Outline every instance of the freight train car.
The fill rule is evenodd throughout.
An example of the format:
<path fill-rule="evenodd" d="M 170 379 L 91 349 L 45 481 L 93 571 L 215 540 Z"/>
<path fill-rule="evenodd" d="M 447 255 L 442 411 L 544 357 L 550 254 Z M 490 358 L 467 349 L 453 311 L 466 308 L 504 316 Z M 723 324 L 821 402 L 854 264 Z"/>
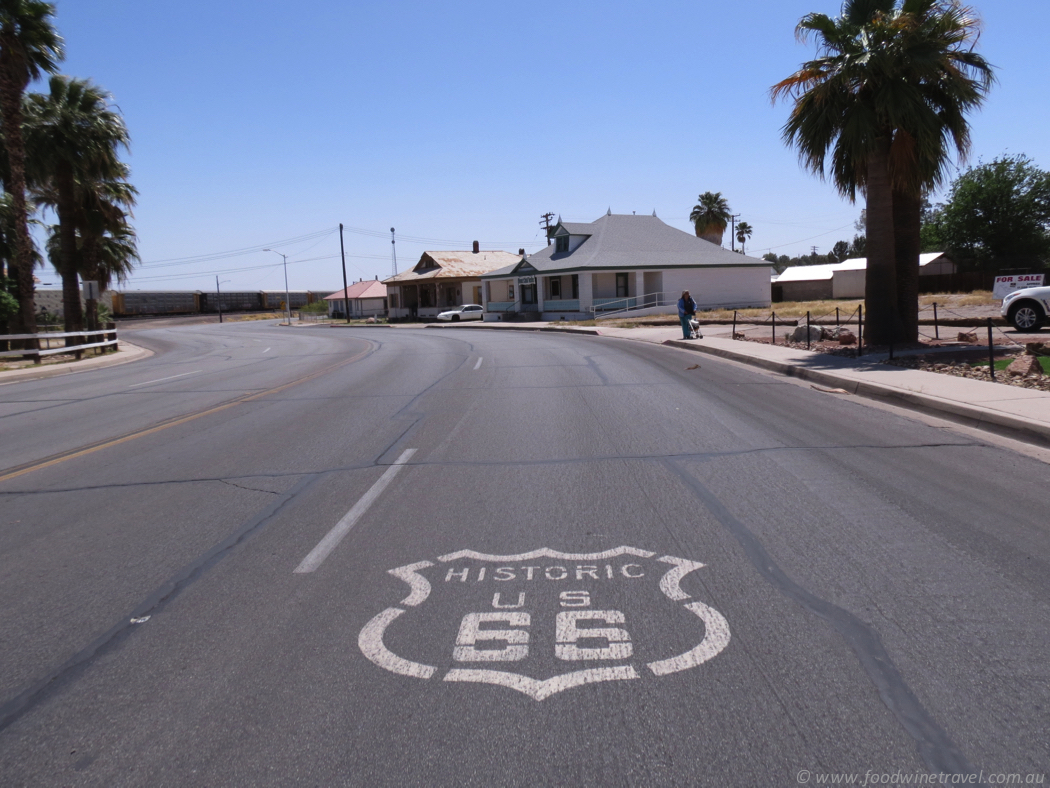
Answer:
<path fill-rule="evenodd" d="M 200 312 L 205 313 L 217 313 L 217 303 L 221 304 L 221 308 L 224 313 L 233 312 L 240 312 L 261 311 L 265 308 L 263 302 L 262 293 L 258 291 L 250 292 L 242 292 L 233 291 L 221 293 L 221 297 L 213 293 L 202 292 L 199 299 L 200 303 Z"/>
<path fill-rule="evenodd" d="M 194 314 L 200 312 L 199 292 L 189 291 L 128 291 L 123 293 L 118 292 L 112 293 L 112 313 L 117 316 Z"/>
<path fill-rule="evenodd" d="M 218 296 L 214 293 L 199 291 L 134 291 L 112 292 L 112 314 L 117 317 L 159 315 L 216 314 L 220 296 L 223 312 L 279 311 L 284 309 L 286 291 L 237 291 L 223 292 Z M 289 291 L 290 309 L 295 310 L 322 299 L 333 291 Z"/>
<path fill-rule="evenodd" d="M 262 291 L 263 307 L 267 309 L 285 309 L 284 304 L 286 299 L 286 291 L 282 290 L 272 290 L 270 291 Z M 312 302 L 310 291 L 289 291 L 287 296 L 290 300 L 289 308 L 294 310 L 302 307 Z"/>

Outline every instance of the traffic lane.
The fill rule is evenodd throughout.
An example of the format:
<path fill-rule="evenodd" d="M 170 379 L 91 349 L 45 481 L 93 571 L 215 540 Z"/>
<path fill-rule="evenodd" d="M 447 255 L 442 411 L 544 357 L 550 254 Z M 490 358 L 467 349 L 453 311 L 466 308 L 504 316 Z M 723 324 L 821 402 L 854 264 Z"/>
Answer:
<path fill-rule="evenodd" d="M 337 467 L 371 467 L 392 437 L 416 429 L 421 418 L 412 403 L 463 364 L 467 354 L 425 335 L 387 352 L 347 355 L 323 375 L 244 401 L 237 401 L 229 407 L 74 458 L 0 484 L 0 492 L 66 490 L 113 486 L 115 492 L 139 485 L 187 481 L 324 472 Z M 360 340 L 347 338 L 346 346 L 353 349 L 365 347 Z"/>
<path fill-rule="evenodd" d="M 611 539 L 611 544 L 617 544 L 621 542 L 637 544 L 637 538 L 645 536 L 644 531 L 654 527 L 661 542 L 667 539 L 662 517 L 658 517 L 650 528 L 646 528 L 645 515 L 650 512 L 648 503 L 639 504 L 646 492 L 659 491 L 663 485 L 657 480 L 646 479 L 640 484 L 637 470 L 621 460 L 591 462 L 599 468 L 588 467 L 586 459 L 576 464 L 581 473 L 581 479 L 577 482 L 564 463 L 516 464 L 510 461 L 503 466 L 489 462 L 481 468 L 461 466 L 453 463 L 449 463 L 450 479 L 443 473 L 440 482 L 412 484 L 412 489 L 418 491 L 422 499 L 404 500 L 400 495 L 395 505 L 389 498 L 392 510 L 385 514 L 378 508 L 372 522 L 383 523 L 383 534 L 382 545 L 390 544 L 395 546 L 407 540 L 418 542 L 425 540 L 428 548 L 442 546 L 449 530 L 465 522 L 461 508 L 463 496 L 469 494 L 476 498 L 483 491 L 500 491 L 499 501 L 494 501 L 491 510 L 497 516 L 486 518 L 487 511 L 483 506 L 480 514 L 482 523 L 494 522 L 493 533 L 478 533 L 478 525 L 473 523 L 458 538 L 448 539 L 449 550 L 462 546 L 464 541 L 472 535 L 474 545 L 492 543 L 495 550 L 505 546 L 507 540 L 516 538 L 512 526 L 524 519 L 526 527 L 517 537 L 531 546 L 535 545 L 538 536 L 562 544 L 566 543 L 566 530 L 572 531 L 572 527 L 566 528 L 565 523 L 587 522 L 588 517 L 595 520 L 603 525 L 603 531 L 593 530 L 587 535 L 599 539 Z M 584 489 L 614 491 L 618 490 L 623 499 L 616 498 L 608 499 L 610 510 L 622 514 L 627 522 L 630 533 L 616 534 L 616 528 L 606 528 L 600 513 L 596 516 L 591 498 L 572 497 L 557 499 L 546 497 L 541 499 L 552 510 L 536 512 L 529 509 L 534 504 L 515 502 L 509 510 L 505 498 L 505 481 L 509 473 L 517 490 L 519 483 L 522 489 L 544 491 L 553 489 L 570 490 L 577 486 Z M 612 746 L 612 750 L 628 753 L 640 761 L 651 761 L 655 764 L 649 774 L 655 778 L 661 774 L 660 769 L 672 769 L 667 774 L 673 773 L 672 765 L 676 758 L 692 766 L 697 764 L 686 759 L 672 746 L 669 751 L 673 754 L 663 761 L 645 751 L 646 743 L 658 740 L 659 736 L 646 736 L 644 724 L 632 720 L 630 724 L 620 729 L 621 740 Z M 331 627 L 330 622 L 339 622 L 346 614 L 342 609 L 356 610 L 360 605 L 353 604 L 353 599 L 347 599 L 350 593 L 336 592 L 329 586 L 318 586 L 321 599 L 309 601 L 303 608 L 303 614 L 315 622 L 319 620 L 325 623 L 319 628 L 324 631 Z M 798 751 L 799 743 L 786 736 L 774 736 L 751 717 L 761 717 L 754 708 L 746 715 L 748 728 L 753 730 L 757 724 L 763 731 L 761 739 L 769 742 L 770 758 L 759 763 L 759 773 L 768 773 L 769 768 L 791 762 L 780 750 Z M 434 759 L 438 744 L 428 738 L 413 745 L 421 756 L 395 774 L 399 775 L 412 774 L 412 769 L 419 769 L 419 775 L 435 767 L 427 759 Z M 389 763 L 390 757 L 389 747 L 372 750 L 366 747 L 361 750 L 356 750 L 353 756 L 359 764 L 371 771 L 378 771 L 383 763 Z M 367 556 L 361 556 L 366 564 L 346 572 L 347 577 L 355 579 L 368 576 L 370 570 L 373 577 L 377 575 L 380 581 L 389 584 L 389 580 L 377 568 L 376 547 L 369 543 Z M 222 737 L 220 729 L 234 722 L 224 716 L 211 722 L 202 722 L 201 715 L 191 715 L 197 721 L 193 724 L 185 723 L 189 730 L 186 734 L 190 736 L 203 725 L 209 726 L 209 733 L 205 738 L 212 742 L 218 742 Z M 451 419 L 456 399 L 438 398 L 434 389 L 434 395 L 419 403 L 419 408 L 428 413 L 434 411 Z M 837 710 L 842 711 L 841 696 L 847 695 L 859 685 L 861 698 L 865 698 L 870 689 L 863 680 L 858 681 L 856 675 L 843 682 L 843 691 L 833 693 Z M 879 742 L 882 747 L 886 746 L 887 736 L 891 742 L 894 736 L 900 736 L 899 728 L 891 724 L 885 731 L 862 731 L 857 737 L 866 741 Z M 377 734 L 378 740 L 394 740 L 404 746 L 405 736 L 398 736 L 397 720 L 389 719 Z M 535 769 L 526 761 L 517 761 L 514 756 L 500 751 L 500 760 L 506 765 L 508 757 L 516 773 L 535 775 Z M 838 651 L 838 661 L 841 666 L 856 672 L 858 663 L 847 650 L 843 658 L 843 643 L 831 639 Z M 557 728 L 566 743 L 558 751 L 576 752 L 575 747 L 584 745 L 573 732 Z M 273 643 L 278 641 L 280 633 L 265 629 L 265 621 L 260 619 L 253 625 L 244 627 L 245 632 L 266 631 L 266 641 Z M 776 611 L 773 629 L 777 641 L 790 640 L 790 632 L 779 633 L 776 623 L 790 620 L 790 616 Z M 719 720 L 719 725 L 709 730 L 693 731 L 699 736 L 710 738 L 718 731 L 734 730 L 733 725 Z M 261 554 L 265 542 L 284 533 L 285 529 L 275 527 L 260 535 L 259 548 Z M 605 450 L 604 437 L 595 433 L 596 446 L 585 445 L 577 448 L 584 454 L 597 449 Z M 405 518 L 403 514 L 406 510 L 425 511 L 429 514 L 427 523 L 421 524 L 416 518 Z M 485 774 L 491 774 L 489 770 L 494 764 L 486 760 L 479 764 L 476 759 L 467 767 Z M 629 773 L 627 761 L 614 759 L 610 773 Z M 810 655 L 811 646 L 807 643 L 806 649 L 788 659 L 788 663 L 802 663 Z M 569 398 L 573 392 L 573 386 L 551 387 L 562 398 Z M 872 715 L 871 709 L 863 708 L 858 713 L 846 714 L 847 718 L 869 719 Z M 240 610 L 249 606 L 248 598 L 255 599 L 260 595 L 258 589 L 253 587 L 241 605 L 235 606 Z M 755 772 L 744 770 L 740 784 L 754 783 Z M 746 578 L 727 583 L 728 587 L 734 589 L 750 586 Z M 314 612 L 319 606 L 330 604 L 332 600 L 338 600 L 339 610 L 322 610 Z M 904 755 L 897 758 L 898 762 L 914 756 L 914 745 L 909 742 Z M 481 730 L 491 730 L 496 721 L 491 720 L 477 721 Z M 330 560 L 345 560 L 348 555 L 347 548 L 333 555 Z M 390 556 L 391 568 L 406 559 L 403 554 L 395 556 Z M 553 530 L 544 533 L 534 523 L 552 523 Z M 654 706 L 674 706 L 674 698 L 665 698 Z M 432 637 L 434 641 L 450 646 L 447 630 L 444 637 Z M 833 714 L 830 718 L 825 709 L 814 715 L 818 719 L 836 719 Z M 512 717 L 511 731 L 519 728 L 526 723 Z M 447 728 L 447 721 L 443 719 L 437 727 L 431 718 L 426 724 L 431 727 Z M 490 480 L 477 477 L 490 472 L 503 477 Z M 360 617 L 353 622 L 352 631 L 363 625 L 366 619 Z M 365 663 L 365 684 L 370 685 L 376 679 L 368 678 L 367 673 L 371 666 Z M 322 660 L 321 670 L 331 671 L 330 659 Z M 195 749 L 197 745 L 184 742 L 184 746 L 176 749 L 183 751 Z M 425 471 L 440 473 L 446 468 L 426 466 Z M 471 740 L 468 736 L 460 740 L 460 747 L 469 747 Z M 508 405 L 508 412 L 499 413 L 502 418 L 515 410 L 515 402 Z M 418 438 L 425 445 L 425 431 L 421 430 L 412 438 Z M 731 684 L 738 687 L 747 682 L 737 676 Z M 645 743 L 632 747 L 627 739 L 634 740 L 640 738 Z M 459 418 L 457 424 L 473 424 L 476 420 Z M 407 536 L 403 539 L 398 538 L 398 529 L 407 529 Z M 364 537 L 364 530 L 355 534 L 354 543 Z M 206 628 L 210 630 L 217 626 L 221 627 L 221 621 L 215 621 Z M 258 666 L 253 665 L 250 672 L 253 677 L 258 675 Z M 378 601 L 372 604 L 392 604 L 394 598 L 389 596 L 385 603 Z M 827 741 L 837 741 L 832 731 L 828 731 Z M 265 747 L 276 747 L 280 750 L 278 743 L 266 741 Z M 207 648 L 192 648 L 193 653 L 208 652 Z M 774 599 L 773 607 L 783 606 L 783 600 Z M 758 606 L 764 610 L 770 608 L 764 599 Z M 519 443 L 529 448 L 527 439 L 519 437 Z M 213 694 L 212 690 L 202 691 L 202 697 L 209 697 Z M 285 706 L 286 713 L 291 717 L 295 716 L 292 709 Z M 289 643 L 286 647 L 296 654 L 300 652 Z M 769 622 L 763 621 L 760 629 L 767 631 Z M 857 749 L 855 744 L 850 743 L 848 750 L 855 753 Z M 339 649 L 340 654 L 345 652 L 346 643 L 342 642 Z M 403 553 L 404 547 L 394 547 L 394 553 Z M 327 567 L 322 567 L 318 574 L 333 571 Z M 541 749 L 528 751 L 531 756 L 537 756 Z M 410 480 L 407 471 L 402 484 L 408 484 Z M 475 505 L 470 507 L 476 517 L 479 507 Z M 544 726 L 551 726 L 550 720 L 544 715 Z M 827 686 L 835 687 L 825 676 L 823 680 Z M 452 780 L 452 773 L 441 773 L 448 780 Z M 610 475 L 610 479 L 598 480 L 594 477 Z M 214 583 L 228 576 L 224 573 L 221 578 L 216 574 Z M 252 654 L 258 653 L 258 648 L 246 648 Z M 885 709 L 877 706 L 875 711 L 885 714 Z M 226 598 L 232 595 L 223 590 L 221 597 Z M 404 593 L 403 589 L 396 592 L 399 599 Z M 584 538 L 583 543 L 589 548 L 594 549 Z M 822 700 L 825 706 L 829 703 L 826 695 Z M 535 474 L 542 474 L 537 480 L 530 477 Z M 291 641 L 296 642 L 301 639 L 297 634 Z M 765 654 L 769 649 L 764 647 L 758 650 Z M 604 689 L 595 688 L 595 692 L 605 693 Z M 462 478 L 456 478 L 455 472 L 463 474 Z M 386 505 L 382 499 L 376 507 Z M 578 692 L 591 692 L 589 687 Z M 412 469 L 412 473 L 419 473 L 421 469 Z M 307 648 L 308 653 L 314 653 L 315 649 Z M 280 592 L 280 596 L 285 597 L 288 592 Z M 827 673 L 827 666 L 822 664 L 822 669 Z M 719 531 L 714 536 L 724 537 Z M 317 622 L 309 625 L 318 628 Z M 830 657 L 828 661 L 835 662 L 835 658 Z M 772 702 L 773 698 L 767 697 L 766 701 Z M 288 654 L 285 659 L 295 658 Z M 742 724 L 738 717 L 736 725 Z M 814 753 L 808 752 L 811 760 Z M 506 690 L 495 690 L 498 694 Z M 396 557 L 399 563 L 392 563 Z M 880 753 L 866 753 L 873 756 Z M 226 739 L 225 745 L 232 744 Z M 486 696 L 486 706 L 490 702 Z M 681 723 L 676 718 L 673 723 Z M 781 720 L 777 728 L 783 726 Z M 202 711 L 203 717 L 209 715 Z M 899 750 L 899 746 L 890 749 Z M 746 753 L 738 752 L 742 757 Z M 614 472 L 607 472 L 610 467 Z M 570 503 L 575 502 L 575 509 Z M 449 661 L 446 653 L 445 662 Z M 270 551 L 275 554 L 281 551 Z M 643 636 L 647 633 L 643 628 Z M 825 631 L 823 637 L 828 638 Z M 755 585 L 752 579 L 751 586 Z"/>
<path fill-rule="evenodd" d="M 203 350 L 216 340 L 211 336 L 194 336 L 188 328 L 184 334 L 168 338 L 183 342 L 183 349 L 169 358 L 159 355 L 135 364 L 76 374 L 71 382 L 63 377 L 21 383 L 0 389 L 0 403 L 14 411 L 6 415 L 0 410 L 0 424 L 5 436 L 0 452 L 0 467 L 12 467 L 150 426 L 161 421 L 203 409 L 310 374 L 370 348 L 366 340 L 355 340 L 348 337 L 324 339 L 313 345 L 307 337 L 276 338 L 271 345 L 282 348 L 280 355 L 258 353 L 251 359 L 232 359 L 227 355 L 213 355 Z M 249 333 L 234 338 L 257 348 Z M 195 357 L 187 356 L 190 346 Z"/>
<path fill-rule="evenodd" d="M 566 543 L 565 525 L 595 514 L 587 502 L 576 498 L 575 509 L 517 507 L 484 534 L 457 514 L 466 490 L 499 490 L 501 480 L 537 489 L 571 486 L 577 478 L 559 463 L 522 468 L 487 466 L 496 479 L 475 478 L 479 470 L 462 468 L 448 478 L 441 467 L 410 468 L 400 480 L 398 497 L 383 498 L 363 524 L 313 577 L 293 576 L 284 543 L 290 530 L 275 521 L 218 573 L 212 574 L 143 627 L 123 651 L 132 663 L 160 666 L 165 682 L 142 682 L 119 668 L 97 685 L 78 685 L 56 711 L 69 722 L 91 712 L 91 698 L 111 696 L 116 683 L 127 687 L 112 714 L 130 725 L 53 741 L 54 764 L 68 763 L 64 747 L 99 755 L 91 767 L 104 779 L 135 769 L 150 782 L 279 782 L 303 774 L 319 781 L 493 782 L 560 781 L 567 775 L 584 782 L 628 783 L 630 777 L 669 784 L 740 758 L 739 784 L 751 784 L 793 762 L 791 753 L 815 756 L 771 689 L 765 687 L 741 700 L 738 689 L 754 682 L 747 667 L 715 674 L 712 686 L 672 680 L 661 690 L 659 684 L 581 688 L 548 699 L 542 709 L 532 700 L 500 688 L 430 683 L 422 689 L 380 672 L 353 650 L 357 635 L 370 616 L 404 597 L 405 587 L 384 573 L 407 559 L 434 558 L 434 551 L 495 543 Z M 662 524 L 646 522 L 648 507 L 639 503 L 640 489 L 661 488 L 639 480 L 630 463 L 614 462 L 589 470 L 580 462 L 581 481 L 594 487 L 594 475 L 608 476 L 598 488 L 621 491 L 609 505 L 625 519 L 597 539 L 608 544 L 668 541 Z M 841 695 L 867 697 L 855 663 L 839 642 L 817 627 L 813 635 L 834 653 L 828 659 L 847 669 L 840 692 L 816 698 L 817 720 L 828 720 L 829 698 L 841 712 Z M 446 648 L 441 661 L 447 664 L 461 609 L 449 617 L 446 603 L 437 614 L 410 630 Z M 872 725 L 870 710 L 857 702 L 858 740 L 877 743 L 859 751 L 876 758 L 899 731 L 885 720 Z M 771 607 L 772 631 L 766 634 L 782 651 L 796 636 L 790 608 L 775 596 L 758 604 Z M 805 622 L 797 661 L 813 658 L 812 622 Z M 641 643 L 652 631 L 632 609 L 630 622 Z M 693 645 L 684 633 L 660 647 L 687 648 Z M 438 513 L 424 522 L 403 516 L 406 510 Z M 612 594 L 603 603 L 627 608 L 628 595 Z M 599 769 L 586 757 L 598 747 L 607 761 Z M 841 758 L 859 750 L 852 742 L 831 750 Z M 728 578 L 727 588 L 749 587 L 748 578 Z M 701 638 L 703 629 L 692 622 L 688 635 Z M 907 764 L 912 746 L 897 743 Z M 148 730 L 163 719 L 164 737 Z M 538 669 L 554 670 L 549 653 Z M 181 622 L 168 636 L 165 620 Z M 39 741 L 25 747 L 43 757 Z M 595 539 L 583 537 L 580 543 L 593 550 Z M 137 766 L 123 757 L 138 752 Z M 19 747 L 18 764 L 30 754 Z M 268 575 L 260 586 L 260 562 Z M 149 652 L 132 656 L 141 643 Z M 829 728 L 826 741 L 839 741 Z M 825 675 L 826 687 L 840 688 Z"/>
<path fill-rule="evenodd" d="M 413 422 L 413 417 L 398 415 L 431 381 L 449 373 L 461 360 L 432 350 L 408 358 L 389 355 L 364 358 L 333 373 L 259 400 L 0 483 L 4 514 L 0 535 L 7 547 L 0 559 L 0 596 L 11 601 L 0 612 L 0 627 L 19 647 L 3 651 L 0 696 L 9 700 L 124 621 L 158 588 L 276 502 L 282 502 L 302 480 L 323 478 L 338 469 L 341 495 L 362 494 L 381 472 L 375 465 Z"/>
<path fill-rule="evenodd" d="M 124 496 L 114 495 L 111 488 L 90 488 L 42 495 L 3 496 L 2 534 L 5 547 L 0 563 L 0 595 L 6 601 L 0 609 L 0 627 L 6 644 L 0 651 L 0 708 L 46 677 L 119 624 L 127 622 L 144 598 L 227 536 L 232 528 L 276 500 L 298 480 L 291 477 L 284 479 L 238 479 L 236 484 L 220 480 L 143 486 Z"/>
<path fill-rule="evenodd" d="M 560 491 L 571 490 L 575 486 L 585 490 L 596 485 L 592 484 L 592 474 L 585 474 L 582 480 L 574 482 L 575 477 L 567 474 L 557 474 L 546 480 L 545 485 L 542 480 L 533 484 L 529 484 L 530 479 L 524 478 L 525 483 L 523 489 L 536 489 L 541 491 L 537 499 L 542 501 L 547 499 L 539 496 L 551 497 L 558 505 L 557 516 L 546 515 L 548 520 L 560 524 L 556 532 L 550 535 L 551 539 L 564 539 L 565 523 L 572 523 L 589 514 L 593 518 L 595 517 L 593 504 L 589 498 L 582 499 L 587 505 L 583 512 L 577 513 L 564 508 L 567 502 L 582 500 L 577 497 L 566 495 L 556 499 L 549 495 L 551 490 Z M 415 540 L 429 542 L 434 538 L 434 534 L 444 530 L 444 523 L 449 522 L 461 522 L 463 517 L 470 512 L 452 512 L 453 505 L 460 506 L 467 495 L 476 498 L 475 488 L 488 489 L 494 488 L 491 484 L 475 484 L 471 486 L 472 475 L 468 474 L 463 480 L 442 480 L 442 483 L 447 483 L 450 490 L 456 490 L 456 498 L 445 507 L 435 507 L 435 504 L 440 502 L 440 497 L 433 494 L 426 495 L 417 508 L 430 514 L 435 513 L 439 515 L 437 522 L 441 528 L 436 527 L 431 523 L 427 523 L 425 527 L 416 520 L 410 518 L 405 522 L 415 524 L 418 531 L 422 532 L 415 535 Z M 500 500 L 492 501 L 488 507 L 482 506 L 483 511 L 491 510 L 499 519 L 494 521 L 498 526 L 491 535 L 491 540 L 495 543 L 502 533 L 509 530 L 521 506 L 515 497 L 513 505 L 508 505 L 506 490 L 501 490 L 497 484 L 494 489 L 500 490 Z M 445 398 L 434 408 L 435 412 L 444 413 L 446 418 L 451 418 L 455 400 Z M 618 489 L 627 483 L 611 480 L 604 482 L 598 482 L 596 486 L 599 491 L 610 491 Z M 532 448 L 526 440 L 517 440 L 514 445 L 509 445 L 505 447 L 511 453 L 523 447 L 528 451 Z M 497 471 L 501 466 L 493 461 L 493 456 L 485 456 L 481 458 L 487 470 Z M 360 756 L 363 763 L 378 763 L 379 753 L 366 753 Z M 330 626 L 330 621 L 338 621 L 338 612 L 333 610 L 331 614 L 326 613 L 324 622 L 317 626 Z M 683 516 L 679 513 L 679 519 L 683 522 L 690 522 L 688 513 L 696 509 L 696 502 L 691 500 L 686 509 L 687 514 Z M 431 403 L 425 398 L 417 403 L 417 409 L 422 412 L 431 410 Z M 411 558 L 407 555 L 397 555 L 398 561 L 395 565 L 392 559 L 396 556 L 391 555 L 391 566 L 402 565 Z M 654 491 L 660 489 L 660 485 L 655 483 L 648 483 L 640 485 L 644 491 Z M 527 532 L 527 543 L 531 547 L 538 534 L 532 528 Z M 380 570 L 376 572 L 376 565 L 374 561 L 370 565 L 374 575 L 378 575 L 383 581 L 390 582 Z M 458 423 L 469 426 L 478 422 L 476 418 L 459 419 Z M 559 464 L 532 463 L 538 468 L 556 468 Z M 593 530 L 593 534 L 600 534 L 607 531 L 609 536 L 617 536 L 616 532 L 607 528 L 603 531 Z M 676 518 L 663 515 L 658 519 L 661 523 L 666 521 L 677 522 Z M 506 464 L 502 467 L 511 471 L 517 466 L 509 459 Z M 327 526 L 327 522 L 314 524 L 315 531 L 323 530 Z M 739 613 L 735 611 L 731 615 L 727 614 L 732 628 L 734 619 L 739 617 Z M 421 429 L 412 437 L 422 439 L 426 437 L 425 430 Z M 567 385 L 559 389 L 553 386 L 551 390 L 564 392 L 569 391 L 573 388 Z M 502 418 L 512 418 L 514 413 L 504 412 L 498 415 Z M 630 528 L 632 536 L 638 536 L 636 523 Z M 735 628 L 733 643 L 740 643 L 740 638 Z M 614 505 L 609 508 L 613 511 L 619 511 L 622 507 L 615 506 L 619 502 L 613 501 Z M 626 533 L 614 541 L 628 542 Z M 738 583 L 732 583 L 732 588 L 746 587 L 746 584 Z M 572 692 L 589 692 L 593 688 L 583 688 Z M 461 438 L 469 438 L 460 430 L 456 434 Z M 435 396 L 439 393 L 437 388 L 431 390 L 431 396 Z M 429 490 L 435 486 L 424 484 L 422 489 Z M 332 561 L 344 553 L 338 552 L 333 554 Z M 476 447 L 477 443 L 466 440 L 467 444 L 472 447 Z M 399 597 L 406 592 L 403 586 L 398 586 L 402 589 L 398 593 Z M 678 402 L 683 394 L 679 393 L 673 398 Z M 341 594 L 337 596 L 340 601 L 345 601 L 345 596 Z M 399 507 L 398 514 L 403 519 L 403 509 Z M 287 709 L 287 714 L 294 717 L 293 710 Z M 528 463 L 523 463 L 528 471 L 532 469 Z M 602 436 L 595 436 L 596 441 L 603 440 Z M 616 460 L 609 460 L 613 466 L 617 465 Z M 226 723 L 233 724 L 233 719 L 227 719 Z M 447 510 L 444 517 L 440 516 L 443 510 Z M 1010 704 L 1006 704 L 1005 709 L 1011 710 Z M 814 451 L 812 447 L 807 447 L 807 451 Z M 713 660 L 710 664 L 715 665 L 718 660 Z M 724 414 L 718 414 L 719 418 L 724 418 Z M 473 468 L 471 472 L 477 472 L 477 468 Z M 362 566 L 362 574 L 367 570 Z M 472 385 L 475 378 L 470 378 Z M 751 452 L 744 455 L 755 454 L 755 452 Z M 626 513 L 630 514 L 630 510 L 626 509 Z M 385 522 L 388 518 L 380 518 Z M 603 520 L 597 520 L 604 525 Z M 596 686 L 593 691 L 599 691 Z M 262 715 L 262 710 L 256 712 Z M 418 552 L 414 557 L 418 559 Z M 502 690 L 492 688 L 498 692 Z M 447 639 L 444 643 L 448 646 Z M 388 600 L 383 604 L 389 604 Z M 568 734 L 571 740 L 572 734 Z M 658 495 L 657 500 L 661 500 Z M 566 515 L 566 511 L 571 512 Z M 275 533 L 271 531 L 267 533 Z"/>
<path fill-rule="evenodd" d="M 719 449 L 710 466 L 724 471 L 725 500 L 752 505 L 755 528 L 787 560 L 789 574 L 813 583 L 820 598 L 839 600 L 842 588 L 856 588 L 857 595 L 845 598 L 848 610 L 900 637 L 893 643 L 913 656 L 908 667 L 921 681 L 921 691 L 952 719 L 950 731 L 988 762 L 1008 771 L 1019 756 L 1032 767 L 1047 729 L 1038 712 L 1045 702 L 1046 688 L 1033 681 L 1041 655 L 1040 633 L 1046 631 L 1044 570 L 1049 549 L 1037 493 L 1045 466 L 961 436 L 844 400 L 721 365 L 705 365 L 705 376 L 690 376 L 680 353 L 664 353 L 664 371 L 690 381 L 705 394 L 692 415 L 669 421 L 666 431 L 646 420 L 644 431 L 624 434 L 624 446 L 662 445 L 669 456 L 681 451 L 681 435 L 694 436 L 693 451 Z M 528 397 L 508 402 L 502 392 L 491 399 L 509 407 L 491 418 L 478 406 L 453 446 L 480 466 L 498 460 L 498 450 L 486 451 L 517 425 L 534 424 L 541 456 L 553 437 L 580 426 L 573 418 L 558 418 L 558 409 L 528 411 Z M 608 384 L 582 388 L 591 401 L 584 418 L 598 412 L 606 425 L 630 424 L 631 375 L 608 368 Z M 1000 506 L 979 493 L 991 486 L 1013 495 L 1017 516 L 1004 528 Z M 836 539 L 844 516 L 861 557 L 873 550 L 871 561 L 853 556 L 849 540 Z M 811 496 L 826 502 L 825 520 L 809 523 Z M 973 646 L 960 632 L 975 633 L 982 643 L 1011 643 L 1006 650 Z M 973 693 L 958 691 L 973 684 L 973 675 L 1000 674 Z M 829 551 L 807 564 L 808 549 L 814 539 Z M 682 402 L 676 396 L 663 406 L 665 413 L 682 412 Z M 518 440 L 513 452 L 528 457 L 533 444 Z M 638 412 L 653 412 L 659 405 L 637 402 Z M 900 624 L 910 619 L 923 624 L 915 629 Z M 543 376 L 536 374 L 533 387 L 543 388 Z M 970 560 L 958 562 L 954 551 L 964 552 Z M 789 479 L 789 484 L 771 485 L 769 479 Z M 811 476 L 790 479 L 806 467 Z M 586 431 L 599 436 L 598 420 Z M 1031 701 L 1017 702 L 1018 688 Z M 606 441 L 619 433 L 606 427 Z M 782 509 L 781 502 L 795 500 L 795 506 Z M 539 494 L 558 495 L 559 486 Z M 1007 730 L 1014 738 L 992 735 Z M 753 457 L 777 462 L 747 462 Z M 589 446 L 580 455 L 595 456 Z"/>

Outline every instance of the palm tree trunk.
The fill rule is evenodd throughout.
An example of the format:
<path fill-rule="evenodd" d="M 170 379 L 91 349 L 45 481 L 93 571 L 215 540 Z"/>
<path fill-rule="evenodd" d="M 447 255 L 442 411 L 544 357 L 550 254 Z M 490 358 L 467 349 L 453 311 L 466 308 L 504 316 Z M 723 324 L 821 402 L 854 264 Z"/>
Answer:
<path fill-rule="evenodd" d="M 895 188 L 892 195 L 896 272 L 897 304 L 903 326 L 905 341 L 918 342 L 919 257 L 921 249 L 921 196 Z"/>
<path fill-rule="evenodd" d="M 889 137 L 883 137 L 877 142 L 875 150 L 868 156 L 866 191 L 867 243 L 867 260 L 865 284 L 865 338 L 871 345 L 885 345 L 901 341 L 904 335 L 897 305 L 897 297 L 892 195 L 889 176 Z"/>
<path fill-rule="evenodd" d="M 12 196 L 12 204 L 14 232 L 14 254 L 9 266 L 9 272 L 16 285 L 20 309 L 12 324 L 15 333 L 37 333 L 34 296 L 33 265 L 28 227 L 28 214 L 26 202 L 25 152 L 22 134 L 22 96 L 25 88 L 11 74 L 0 60 L 0 111 L 4 143 L 9 159 L 9 182 L 6 189 Z"/>
<path fill-rule="evenodd" d="M 89 236 L 85 232 L 81 252 L 81 261 L 85 277 L 90 281 L 98 282 L 100 296 L 102 291 L 101 271 L 98 262 L 98 248 L 94 238 Z M 85 314 L 88 331 L 99 330 L 98 309 L 98 301 L 94 299 L 87 299 L 85 307 Z"/>
<path fill-rule="evenodd" d="M 56 173 L 56 181 L 58 196 L 56 207 L 59 221 L 60 263 L 60 272 L 62 279 L 64 323 L 66 331 L 83 331 L 83 315 L 78 277 L 75 214 L 75 184 L 71 166 L 63 163 Z M 67 340 L 67 345 L 80 343 Z"/>

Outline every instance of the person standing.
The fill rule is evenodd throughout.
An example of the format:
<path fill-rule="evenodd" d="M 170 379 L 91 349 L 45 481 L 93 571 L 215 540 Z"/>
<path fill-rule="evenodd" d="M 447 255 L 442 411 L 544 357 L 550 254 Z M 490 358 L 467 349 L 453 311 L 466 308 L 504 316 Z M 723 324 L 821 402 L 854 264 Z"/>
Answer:
<path fill-rule="evenodd" d="M 692 339 L 692 329 L 690 322 L 696 312 L 697 306 L 696 301 L 692 299 L 688 290 L 682 292 L 682 295 L 678 302 L 678 311 L 684 339 Z"/>

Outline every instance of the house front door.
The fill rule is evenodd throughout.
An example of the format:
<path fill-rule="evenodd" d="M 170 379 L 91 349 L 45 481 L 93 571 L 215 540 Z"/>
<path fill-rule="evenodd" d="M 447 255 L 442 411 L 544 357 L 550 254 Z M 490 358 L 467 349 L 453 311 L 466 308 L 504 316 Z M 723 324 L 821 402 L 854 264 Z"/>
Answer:
<path fill-rule="evenodd" d="M 535 284 L 521 285 L 521 300 L 523 308 L 531 306 L 535 307 L 537 304 L 537 288 Z"/>

